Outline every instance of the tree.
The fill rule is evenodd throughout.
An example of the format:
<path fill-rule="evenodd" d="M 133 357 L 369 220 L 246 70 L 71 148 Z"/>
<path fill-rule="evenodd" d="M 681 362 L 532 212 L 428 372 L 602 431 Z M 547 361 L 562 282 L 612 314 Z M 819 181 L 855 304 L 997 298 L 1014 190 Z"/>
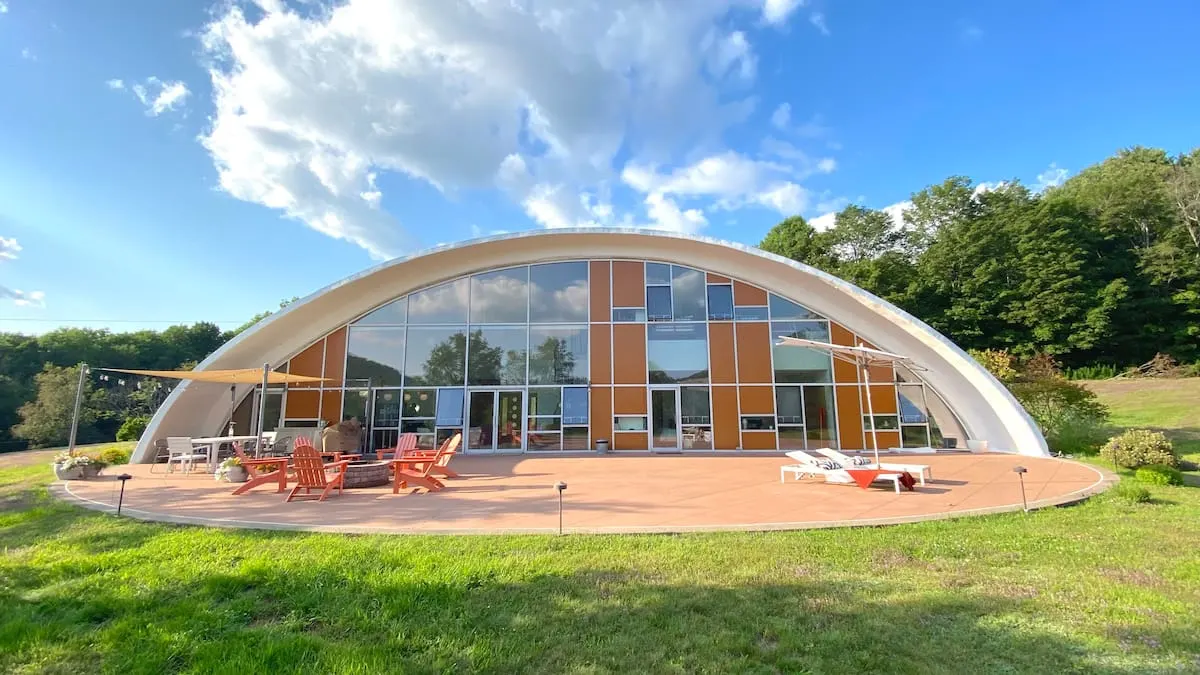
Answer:
<path fill-rule="evenodd" d="M 530 383 L 543 384 L 569 384 L 587 381 L 575 372 L 576 362 L 564 338 L 548 337 L 532 351 L 529 361 L 529 375 Z"/>
<path fill-rule="evenodd" d="M 27 440 L 35 447 L 51 447 L 68 444 L 79 375 L 79 368 L 48 365 L 35 377 L 36 395 L 34 400 L 21 406 L 19 413 L 22 421 L 14 427 L 13 432 L 16 437 Z M 82 443 L 96 442 L 105 438 L 94 426 L 104 408 L 105 394 L 96 390 L 90 378 L 84 378 L 84 390 L 78 427 L 77 442 Z"/>
<path fill-rule="evenodd" d="M 763 250 L 797 261 L 825 269 L 829 262 L 829 241 L 827 236 L 818 232 L 801 217 L 795 216 L 786 219 L 772 228 L 758 246 Z"/>
<path fill-rule="evenodd" d="M 274 312 L 270 310 L 266 310 L 255 315 L 241 325 L 226 334 L 226 340 L 231 339 L 260 321 L 272 315 Z M 281 310 L 298 300 L 299 296 L 293 296 L 291 299 L 281 300 L 279 304 L 279 309 Z"/>

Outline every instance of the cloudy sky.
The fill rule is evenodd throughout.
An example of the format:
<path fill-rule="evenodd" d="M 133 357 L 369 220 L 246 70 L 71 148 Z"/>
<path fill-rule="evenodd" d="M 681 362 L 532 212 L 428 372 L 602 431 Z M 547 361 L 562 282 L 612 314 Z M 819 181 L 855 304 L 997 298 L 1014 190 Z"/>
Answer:
<path fill-rule="evenodd" d="M 1045 3 L 1038 0 L 903 3 L 862 0 L 268 0 L 211 3 L 144 0 L 0 0 L 0 330 L 40 332 L 62 325 L 106 326 L 121 330 L 208 319 L 229 326 L 390 257 L 499 231 L 594 225 L 654 227 L 755 244 L 781 218 L 798 213 L 825 226 L 832 212 L 852 202 L 882 209 L 903 203 L 912 191 L 956 173 L 986 182 L 1019 179 L 1033 186 L 1052 184 L 1124 146 L 1143 143 L 1179 152 L 1196 144 L 1200 47 L 1191 30 L 1200 22 L 1200 6 L 1186 0 L 1156 2 L 1136 11 L 1127 2 Z"/>

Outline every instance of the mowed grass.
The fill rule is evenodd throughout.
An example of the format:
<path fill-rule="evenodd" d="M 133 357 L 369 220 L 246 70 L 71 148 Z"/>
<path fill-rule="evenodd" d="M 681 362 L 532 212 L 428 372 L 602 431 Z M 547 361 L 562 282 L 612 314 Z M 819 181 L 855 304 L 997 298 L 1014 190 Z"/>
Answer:
<path fill-rule="evenodd" d="M 1149 428 L 1164 432 L 1172 440 L 1180 454 L 1194 461 L 1200 461 L 1200 377 L 1175 380 L 1147 380 L 1127 379 L 1083 382 L 1112 410 L 1111 423 L 1119 427 Z"/>
<path fill-rule="evenodd" d="M 1070 508 L 891 527 L 780 533 L 665 536 L 469 537 L 387 537 L 220 530 L 144 523 L 69 507 L 48 496 L 49 468 L 41 464 L 0 468 L 0 672 L 229 672 L 254 672 L 839 673 L 1147 673 L 1200 671 L 1200 488 L 1151 487 L 1155 502 L 1130 506 L 1109 493 Z"/>

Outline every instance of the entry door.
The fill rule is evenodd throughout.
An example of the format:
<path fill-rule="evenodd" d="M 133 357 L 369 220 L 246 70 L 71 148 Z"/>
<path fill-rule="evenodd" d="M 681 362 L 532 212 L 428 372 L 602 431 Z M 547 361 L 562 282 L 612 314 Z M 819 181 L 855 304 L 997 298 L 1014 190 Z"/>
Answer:
<path fill-rule="evenodd" d="M 650 388 L 651 450 L 680 450 L 680 419 L 679 390 L 677 386 L 669 388 Z"/>
<path fill-rule="evenodd" d="M 517 390 L 479 390 L 470 392 L 468 411 L 468 428 L 466 442 L 466 450 L 471 453 L 481 454 L 518 451 L 522 450 L 523 426 L 524 392 Z"/>

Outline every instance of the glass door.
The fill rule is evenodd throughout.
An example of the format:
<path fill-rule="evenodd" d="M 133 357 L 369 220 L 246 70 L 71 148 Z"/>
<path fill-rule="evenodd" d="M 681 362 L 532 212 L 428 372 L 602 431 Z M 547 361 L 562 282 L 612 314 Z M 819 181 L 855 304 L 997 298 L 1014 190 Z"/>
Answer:
<path fill-rule="evenodd" d="M 480 390 L 470 392 L 468 411 L 468 429 L 466 441 L 466 448 L 468 452 L 481 454 L 486 453 L 519 451 L 523 449 L 524 399 L 524 392 L 519 390 Z"/>
<path fill-rule="evenodd" d="M 680 450 L 679 409 L 679 390 L 676 386 L 669 388 L 650 388 L 651 436 L 651 451 Z"/>
<path fill-rule="evenodd" d="M 496 451 L 521 451 L 523 444 L 524 391 L 498 391 L 497 396 L 496 427 L 493 435 L 496 440 Z"/>
<path fill-rule="evenodd" d="M 481 453 L 490 453 L 494 451 L 495 429 L 495 413 L 496 391 L 471 391 L 469 395 L 468 426 L 465 442 L 466 452 Z"/>

